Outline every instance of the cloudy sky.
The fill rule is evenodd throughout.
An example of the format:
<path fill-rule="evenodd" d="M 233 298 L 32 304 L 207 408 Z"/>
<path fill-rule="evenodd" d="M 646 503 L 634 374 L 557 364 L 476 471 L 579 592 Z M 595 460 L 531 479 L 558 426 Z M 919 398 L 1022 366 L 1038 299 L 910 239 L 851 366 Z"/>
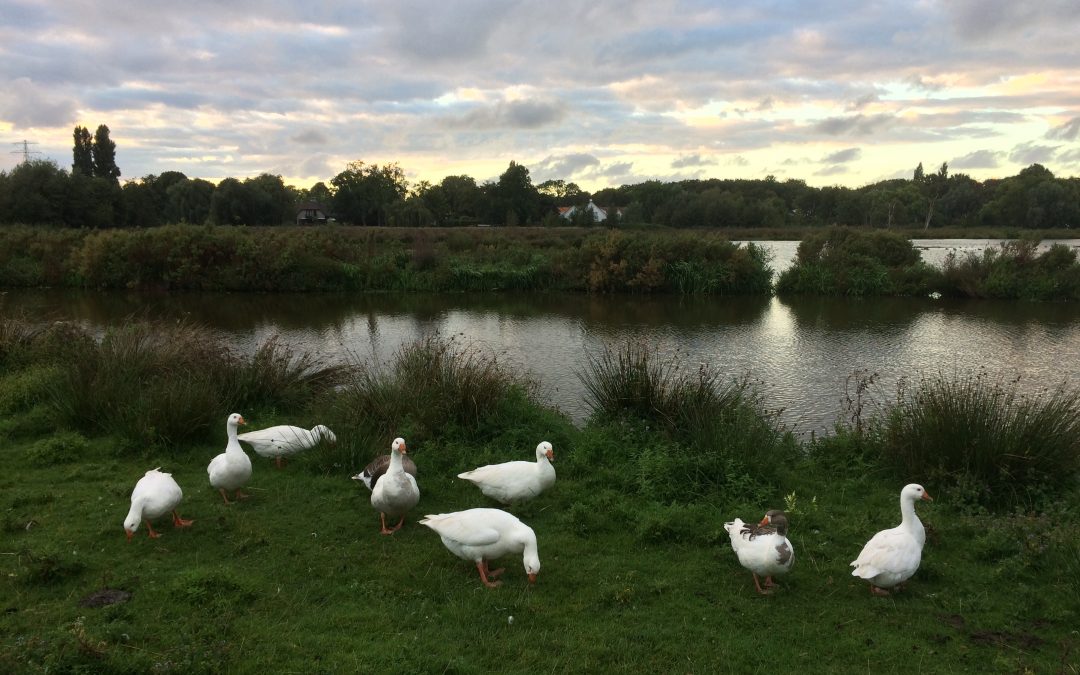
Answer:
<path fill-rule="evenodd" d="M 0 0 L 0 169 L 8 170 L 22 159 L 20 142 L 69 169 L 74 125 L 109 125 L 124 180 L 171 170 L 211 180 L 270 172 L 299 187 L 330 179 L 352 161 L 400 164 L 412 182 L 465 173 L 481 181 L 498 177 L 512 159 L 529 167 L 534 183 L 558 177 L 591 189 L 646 180 L 710 177 L 801 178 L 813 185 L 860 185 L 891 177 L 908 177 L 920 161 L 931 171 L 942 163 L 980 179 L 1010 175 L 1036 161 L 1060 175 L 1080 175 L 1080 0 L 726 1 L 398 0 L 326 3 L 261 0 L 112 1 Z"/>

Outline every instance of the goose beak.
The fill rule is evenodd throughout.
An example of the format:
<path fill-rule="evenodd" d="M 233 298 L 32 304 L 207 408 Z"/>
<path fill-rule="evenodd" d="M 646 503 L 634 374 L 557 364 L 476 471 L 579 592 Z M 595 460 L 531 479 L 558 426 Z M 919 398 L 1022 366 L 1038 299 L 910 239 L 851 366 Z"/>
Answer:
<path fill-rule="evenodd" d="M 548 449 L 550 450 L 547 450 L 546 455 L 549 461 L 553 461 L 554 459 L 554 455 L 553 450 Z"/>
<path fill-rule="evenodd" d="M 924 490 L 924 491 L 921 498 L 923 500 L 929 501 L 933 501 L 932 497 Z"/>
<path fill-rule="evenodd" d="M 405 444 L 401 444 L 399 448 L 399 452 L 404 455 L 404 454 L 408 454 L 407 452 L 407 448 Z"/>
<path fill-rule="evenodd" d="M 245 425 L 247 424 L 243 417 L 241 416 L 238 421 L 238 425 Z"/>
<path fill-rule="evenodd" d="M 769 516 L 767 515 L 760 521 L 759 526 L 765 526 L 771 524 L 771 520 Z"/>
<path fill-rule="evenodd" d="M 126 537 L 129 542 L 132 540 L 134 533 L 132 530 L 129 530 L 125 528 Z"/>
<path fill-rule="evenodd" d="M 350 478 L 353 480 L 362 480 L 362 474 L 357 474 L 353 476 Z"/>
<path fill-rule="evenodd" d="M 535 584 L 537 578 L 537 574 L 535 573 L 529 573 L 528 576 L 530 585 L 531 584 Z"/>

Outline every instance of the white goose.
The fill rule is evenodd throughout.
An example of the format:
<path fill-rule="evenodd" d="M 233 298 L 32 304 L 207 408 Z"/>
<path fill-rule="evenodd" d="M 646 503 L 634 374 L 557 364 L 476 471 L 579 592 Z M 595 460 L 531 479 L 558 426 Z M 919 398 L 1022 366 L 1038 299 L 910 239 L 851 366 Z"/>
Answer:
<path fill-rule="evenodd" d="M 336 436 L 326 425 L 318 425 L 309 430 L 300 427 L 288 425 L 279 425 L 264 429 L 238 434 L 238 440 L 250 444 L 255 452 L 262 457 L 274 459 L 279 469 L 282 467 L 284 458 L 313 447 L 323 440 L 331 444 L 336 443 Z"/>
<path fill-rule="evenodd" d="M 852 575 L 869 581 L 872 594 L 889 596 L 888 588 L 901 584 L 912 576 L 918 569 L 925 540 L 925 529 L 916 514 L 914 504 L 918 499 L 933 501 L 924 488 L 917 484 L 908 484 L 901 490 L 900 497 L 902 521 L 898 527 L 878 532 L 868 541 L 855 561 L 850 563 L 854 568 Z"/>
<path fill-rule="evenodd" d="M 511 504 L 528 500 L 554 485 L 556 473 L 551 463 L 554 458 L 553 448 L 547 441 L 539 443 L 536 449 L 536 462 L 514 461 L 484 466 L 458 474 L 458 478 L 470 481 L 479 487 L 483 494 L 503 504 Z"/>
<path fill-rule="evenodd" d="M 402 456 L 408 452 L 403 438 L 397 438 L 392 442 L 389 467 L 372 489 L 371 505 L 380 512 L 381 534 L 390 535 L 402 527 L 405 515 L 418 503 L 420 495 L 415 478 L 404 470 L 402 464 Z M 387 528 L 386 521 L 387 516 L 400 519 L 393 528 Z"/>
<path fill-rule="evenodd" d="M 794 561 L 794 548 L 786 536 L 788 523 L 785 514 L 779 510 L 769 510 L 756 527 L 747 526 L 739 517 L 723 526 L 729 534 L 732 548 L 737 555 L 742 566 L 752 572 L 757 592 L 768 595 L 769 590 L 763 590 L 758 576 L 765 576 L 765 589 L 770 589 L 777 586 L 771 577 L 787 573 L 792 568 Z"/>
<path fill-rule="evenodd" d="M 534 583 L 540 570 L 536 536 L 533 530 L 511 514 L 497 509 L 477 508 L 459 512 L 429 515 L 419 522 L 437 533 L 448 550 L 458 557 L 475 563 L 483 583 L 492 589 L 501 583 L 495 580 L 503 573 L 504 569 L 489 570 L 488 562 L 511 553 L 522 553 L 524 566 L 530 583 Z"/>
<path fill-rule="evenodd" d="M 174 527 L 188 527 L 195 521 L 182 519 L 176 510 L 183 496 L 179 486 L 169 473 L 160 472 L 160 467 L 148 471 L 136 484 L 131 496 L 131 506 L 124 523 L 127 540 L 131 540 L 140 523 L 145 520 L 149 538 L 159 538 L 161 534 L 153 530 L 151 521 L 172 511 Z"/>
<path fill-rule="evenodd" d="M 227 490 L 234 490 L 234 499 L 239 500 L 249 496 L 239 489 L 249 480 L 252 473 L 252 467 L 250 459 L 239 444 L 237 436 L 237 426 L 247 424 L 239 413 L 232 413 L 227 420 L 228 442 L 225 451 L 212 459 L 207 468 L 210 484 L 220 492 L 226 504 L 231 504 L 226 494 Z"/>

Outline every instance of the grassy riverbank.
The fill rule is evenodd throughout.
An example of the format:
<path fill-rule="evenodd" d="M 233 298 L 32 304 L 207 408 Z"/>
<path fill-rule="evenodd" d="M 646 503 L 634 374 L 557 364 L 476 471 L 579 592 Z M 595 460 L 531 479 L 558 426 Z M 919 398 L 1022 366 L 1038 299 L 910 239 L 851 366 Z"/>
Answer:
<path fill-rule="evenodd" d="M 582 671 L 799 672 L 1079 672 L 1080 538 L 1075 400 L 1039 399 L 1067 423 L 1044 430 L 1036 465 L 1062 474 L 1056 485 L 1037 472 L 1016 475 L 1014 495 L 995 491 L 1002 477 L 953 460 L 900 452 L 935 425 L 893 426 L 892 418 L 933 419 L 941 407 L 920 408 L 924 396 L 874 418 L 863 410 L 835 435 L 801 443 L 777 427 L 752 383 L 731 381 L 716 370 L 659 360 L 646 346 L 626 345 L 596 356 L 584 373 L 595 415 L 583 430 L 536 401 L 531 380 L 471 346 L 437 339 L 405 348 L 390 364 L 329 369 L 281 345 L 263 348 L 278 358 L 231 358 L 206 371 L 206 383 L 225 392 L 207 408 L 200 387 L 176 379 L 186 351 L 217 353 L 212 339 L 193 326 L 134 325 L 89 344 L 60 325 L 42 328 L 0 320 L 0 435 L 4 449 L 0 638 L 0 667 L 6 672 L 204 672 L 384 670 L 458 672 Z M 551 491 L 514 511 L 538 533 L 542 569 L 536 586 L 528 588 L 519 559 L 506 558 L 505 585 L 494 591 L 481 587 L 474 568 L 448 554 L 434 534 L 415 522 L 422 514 L 493 505 L 454 474 L 485 462 L 527 457 L 541 438 L 554 444 L 559 480 Z M 253 428 L 279 423 L 330 424 L 340 441 L 299 456 L 281 471 L 254 455 L 253 499 L 226 507 L 206 483 L 205 463 L 224 446 L 224 417 L 240 404 Z M 929 533 L 922 566 L 905 591 L 886 599 L 872 597 L 846 566 L 873 532 L 898 523 L 898 488 L 912 480 L 922 481 L 937 501 L 918 506 Z M 776 594 L 760 598 L 727 543 L 724 520 L 759 517 L 771 506 L 789 510 L 797 563 Z M 421 504 L 402 531 L 384 538 L 363 486 L 347 478 L 402 434 L 420 468 Z M 186 491 L 180 514 L 196 521 L 193 527 L 125 542 L 121 526 L 131 488 L 146 468 L 170 470 Z M 146 384 L 159 392 L 137 416 L 117 416 L 107 425 L 71 412 L 84 381 L 69 374 L 88 370 L 104 410 L 128 404 L 121 384 L 134 376 L 119 363 L 133 360 L 165 375 Z M 168 409 L 199 429 L 184 438 L 146 432 Z M 247 382 L 270 382 L 290 372 L 291 393 L 273 385 L 257 396 L 227 386 L 245 371 Z M 998 411 L 1006 402 L 978 388 L 960 397 L 965 409 Z M 128 601 L 96 608 L 81 602 L 104 587 L 131 593 Z M 94 360 L 94 367 L 76 368 L 71 359 Z"/>
<path fill-rule="evenodd" d="M 296 228 L 292 227 L 252 228 L 175 225 L 149 229 L 92 231 L 10 227 L 0 229 L 0 286 L 61 286 L 104 289 L 144 289 L 258 291 L 442 291 L 553 290 L 594 292 L 768 294 L 771 283 L 764 252 L 754 245 L 734 245 L 719 234 L 524 228 Z"/>
<path fill-rule="evenodd" d="M 1080 299 L 1080 267 L 1075 250 L 1060 244 L 1040 254 L 1031 238 L 947 260 L 944 268 L 929 267 L 908 238 L 919 234 L 877 229 L 829 228 L 804 232 L 795 264 L 773 281 L 768 256 L 760 245 L 730 242 L 725 236 L 769 238 L 782 232 L 690 231 L 647 229 L 612 230 L 573 228 L 249 228 L 175 225 L 135 230 L 71 230 L 18 227 L 0 227 L 0 287 L 60 287 L 100 289 L 289 292 L 427 291 L 431 292 L 502 291 L 569 291 L 573 292 L 750 295 L 788 294 L 882 296 L 886 295 L 980 297 L 1044 301 Z M 800 233 L 783 231 L 787 238 Z"/>

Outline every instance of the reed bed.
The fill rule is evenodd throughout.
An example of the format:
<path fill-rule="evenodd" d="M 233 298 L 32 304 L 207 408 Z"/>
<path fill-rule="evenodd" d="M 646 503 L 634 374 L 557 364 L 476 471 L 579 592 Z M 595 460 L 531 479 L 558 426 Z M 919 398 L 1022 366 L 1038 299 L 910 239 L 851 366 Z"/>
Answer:
<path fill-rule="evenodd" d="M 350 370 L 347 366 L 322 364 L 309 354 L 299 353 L 272 337 L 247 358 L 236 354 L 221 337 L 202 326 L 188 322 L 165 322 L 134 319 L 96 338 L 72 323 L 35 327 L 22 320 L 0 320 L 0 357 L 13 374 L 5 378 L 10 388 L 32 376 L 47 383 L 33 392 L 33 397 L 47 401 L 60 422 L 89 433 L 114 435 L 133 446 L 185 444 L 215 436 L 223 414 L 238 409 L 286 407 L 295 408 L 343 381 Z M 48 366 L 47 376 L 29 366 L 33 364 Z"/>

